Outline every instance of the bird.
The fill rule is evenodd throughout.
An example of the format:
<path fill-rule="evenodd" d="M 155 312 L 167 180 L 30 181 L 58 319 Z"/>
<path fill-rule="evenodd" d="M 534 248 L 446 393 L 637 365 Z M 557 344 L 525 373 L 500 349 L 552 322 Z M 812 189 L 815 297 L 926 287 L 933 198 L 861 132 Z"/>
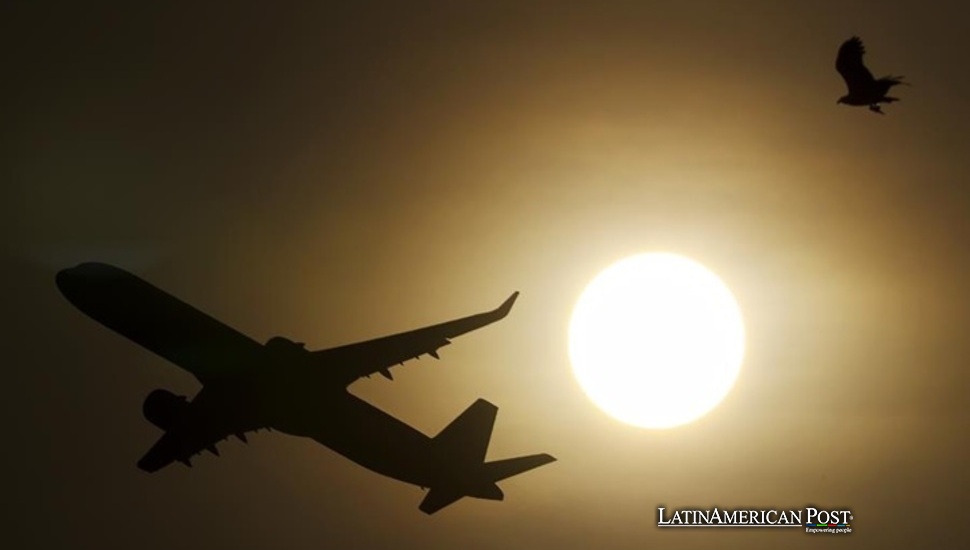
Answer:
<path fill-rule="evenodd" d="M 848 90 L 847 94 L 838 99 L 837 104 L 845 104 L 853 106 L 868 106 L 869 110 L 878 114 L 885 114 L 881 109 L 879 103 L 891 103 L 900 99 L 886 95 L 893 86 L 905 83 L 902 76 L 886 76 L 876 80 L 863 63 L 863 57 L 865 50 L 861 39 L 857 36 L 853 36 L 842 44 L 839 49 L 836 61 L 836 69 L 845 81 Z"/>

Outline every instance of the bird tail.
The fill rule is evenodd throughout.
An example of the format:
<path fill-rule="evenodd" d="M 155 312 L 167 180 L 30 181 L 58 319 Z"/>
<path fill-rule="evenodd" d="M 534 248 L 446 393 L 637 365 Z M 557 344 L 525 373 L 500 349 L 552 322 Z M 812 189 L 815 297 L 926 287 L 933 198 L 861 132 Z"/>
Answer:
<path fill-rule="evenodd" d="M 894 85 L 898 85 L 902 84 L 903 85 L 911 86 L 911 83 L 904 81 L 904 76 L 897 76 L 889 75 L 881 78 L 880 81 L 886 82 L 890 84 L 890 86 Z"/>

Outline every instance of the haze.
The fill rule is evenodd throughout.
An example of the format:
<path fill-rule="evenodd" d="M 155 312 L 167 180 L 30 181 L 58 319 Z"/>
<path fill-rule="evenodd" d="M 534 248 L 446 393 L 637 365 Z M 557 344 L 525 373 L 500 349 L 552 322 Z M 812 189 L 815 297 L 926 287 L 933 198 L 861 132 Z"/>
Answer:
<path fill-rule="evenodd" d="M 966 179 L 970 84 L 963 57 L 970 48 L 965 7 L 901 1 L 801 3 L 637 2 L 454 3 L 270 6 L 89 3 L 53 7 L 24 2 L 0 7 L 0 54 L 4 71 L 2 193 L 5 315 L 4 484 L 10 511 L 3 539 L 8 547 L 409 548 L 806 548 L 824 544 L 882 549 L 959 547 L 968 479 L 966 389 L 970 208 Z M 353 392 L 432 435 L 480 396 L 500 407 L 489 457 L 510 456 L 530 448 L 554 454 L 559 462 L 503 483 L 505 502 L 465 501 L 430 518 L 417 511 L 420 490 L 369 472 L 311 441 L 267 433 L 222 445 L 222 455 L 147 476 L 134 464 L 160 433 L 140 416 L 143 397 L 160 386 L 191 395 L 198 387 L 189 375 L 83 317 L 57 293 L 53 273 L 85 259 L 118 264 L 262 342 L 281 334 L 315 349 L 382 335 L 489 309 L 517 289 L 523 294 L 509 318 L 442 349 L 442 361 L 422 360 L 353 387 Z M 722 277 L 742 306 L 748 337 L 745 362 L 736 386 L 716 411 L 682 429 L 655 433 L 620 424 L 590 403 L 571 375 L 565 338 L 570 312 L 583 287 L 600 269 L 625 256 L 654 249 L 695 258 Z M 657 506 L 738 507 L 846 506 L 854 511 L 853 534 L 845 537 L 759 530 L 658 530 Z M 856 33 L 864 39 L 873 74 L 904 74 L 911 83 L 882 117 L 835 103 L 846 91 L 833 65 L 838 44 Z"/>

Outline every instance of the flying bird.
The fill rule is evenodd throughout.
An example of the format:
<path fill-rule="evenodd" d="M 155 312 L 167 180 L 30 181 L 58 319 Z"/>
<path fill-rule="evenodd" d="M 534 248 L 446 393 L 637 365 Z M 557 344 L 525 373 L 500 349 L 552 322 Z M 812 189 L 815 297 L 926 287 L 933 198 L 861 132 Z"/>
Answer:
<path fill-rule="evenodd" d="M 845 81 L 849 93 L 840 98 L 836 103 L 857 106 L 868 106 L 869 110 L 879 114 L 885 114 L 880 108 L 879 103 L 891 103 L 899 99 L 886 95 L 894 85 L 905 84 L 900 76 L 886 76 L 876 80 L 863 63 L 863 57 L 865 50 L 860 37 L 854 36 L 842 44 L 838 52 L 836 63 L 836 68 Z"/>

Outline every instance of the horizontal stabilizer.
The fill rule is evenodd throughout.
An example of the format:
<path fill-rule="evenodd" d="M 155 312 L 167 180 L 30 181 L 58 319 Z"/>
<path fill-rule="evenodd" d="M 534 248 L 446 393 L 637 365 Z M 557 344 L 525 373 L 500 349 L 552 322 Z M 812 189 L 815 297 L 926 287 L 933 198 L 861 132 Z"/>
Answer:
<path fill-rule="evenodd" d="M 449 491 L 440 489 L 431 489 L 419 505 L 419 509 L 429 515 L 434 513 L 462 498 L 464 495 L 458 492 Z"/>
<path fill-rule="evenodd" d="M 491 480 L 495 482 L 508 478 L 547 464 L 556 461 L 555 457 L 544 453 L 489 462 L 484 465 L 487 473 Z"/>
<path fill-rule="evenodd" d="M 433 439 L 439 459 L 447 461 L 435 486 L 433 486 L 418 508 L 429 515 L 466 496 L 491 500 L 504 500 L 504 494 L 496 482 L 557 460 L 549 454 L 536 454 L 489 462 L 484 462 L 498 408 L 484 399 L 478 399 Z"/>

